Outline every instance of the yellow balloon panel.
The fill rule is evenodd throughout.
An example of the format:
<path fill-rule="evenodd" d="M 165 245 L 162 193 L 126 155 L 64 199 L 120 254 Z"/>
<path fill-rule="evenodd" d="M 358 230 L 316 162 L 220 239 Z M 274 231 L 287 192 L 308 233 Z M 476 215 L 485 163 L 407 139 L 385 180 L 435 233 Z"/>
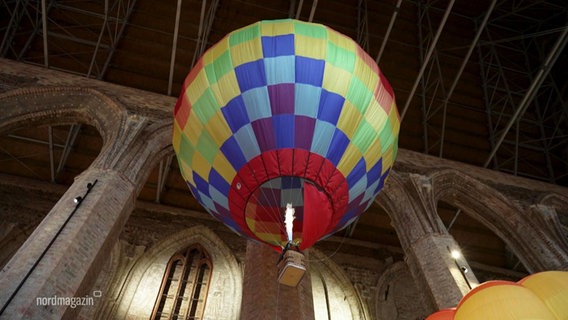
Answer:
<path fill-rule="evenodd" d="M 546 272 L 536 273 L 518 282 L 524 287 L 532 291 L 547 307 L 558 319 L 568 319 L 568 272 L 556 271 L 548 271 Z"/>
<path fill-rule="evenodd" d="M 503 281 L 498 281 L 494 282 L 486 282 L 470 292 L 464 297 L 457 308 L 454 319 L 459 320 L 487 320 L 491 319 L 508 320 L 536 319 L 543 320 L 556 320 L 556 319 L 541 300 L 531 291 L 516 283 Z"/>

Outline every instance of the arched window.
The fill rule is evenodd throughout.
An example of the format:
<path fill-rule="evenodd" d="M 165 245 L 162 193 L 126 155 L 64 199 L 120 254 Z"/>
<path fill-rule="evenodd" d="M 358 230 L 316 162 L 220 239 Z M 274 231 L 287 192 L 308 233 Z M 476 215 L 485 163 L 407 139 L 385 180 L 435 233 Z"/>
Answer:
<path fill-rule="evenodd" d="M 188 319 L 193 320 L 202 319 L 206 301 L 207 293 L 210 281 L 212 270 L 211 260 L 208 254 L 200 245 L 196 244 L 189 247 L 174 254 L 169 261 L 163 278 L 158 297 L 154 306 L 152 315 L 152 319 Z"/>

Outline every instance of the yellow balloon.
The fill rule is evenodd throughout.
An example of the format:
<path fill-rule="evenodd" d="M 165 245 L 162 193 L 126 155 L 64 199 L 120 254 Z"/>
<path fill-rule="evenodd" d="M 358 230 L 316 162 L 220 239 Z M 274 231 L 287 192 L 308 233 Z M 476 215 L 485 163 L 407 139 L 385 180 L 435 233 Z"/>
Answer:
<path fill-rule="evenodd" d="M 456 308 L 443 309 L 430 315 L 426 320 L 491 320 L 495 319 L 502 320 L 568 320 L 568 271 L 545 271 L 530 275 L 517 282 L 505 281 L 488 281 L 478 286 L 464 296 Z"/>
<path fill-rule="evenodd" d="M 508 320 L 536 319 L 543 320 L 556 320 L 556 318 L 548 309 L 544 303 L 539 299 L 537 295 L 530 290 L 517 283 L 508 281 L 490 281 L 482 284 L 467 294 L 462 300 L 457 308 L 454 319 L 457 320 L 487 320 L 491 319 Z"/>
<path fill-rule="evenodd" d="M 568 272 L 556 271 L 547 271 L 534 274 L 526 277 L 518 282 L 520 284 L 524 287 L 532 291 L 546 306 L 557 319 L 568 319 Z"/>

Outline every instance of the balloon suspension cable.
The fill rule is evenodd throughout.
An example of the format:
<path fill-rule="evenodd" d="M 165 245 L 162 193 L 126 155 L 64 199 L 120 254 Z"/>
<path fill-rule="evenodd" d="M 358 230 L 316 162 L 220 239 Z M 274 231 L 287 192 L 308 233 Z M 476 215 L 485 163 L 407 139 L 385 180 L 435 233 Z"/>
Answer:
<path fill-rule="evenodd" d="M 299 247 L 299 245 L 295 244 L 291 241 L 288 241 L 284 247 L 283 246 L 282 251 L 277 262 L 277 264 L 281 262 L 283 259 L 287 251 L 293 248 L 294 250 L 301 253 L 301 251 Z"/>

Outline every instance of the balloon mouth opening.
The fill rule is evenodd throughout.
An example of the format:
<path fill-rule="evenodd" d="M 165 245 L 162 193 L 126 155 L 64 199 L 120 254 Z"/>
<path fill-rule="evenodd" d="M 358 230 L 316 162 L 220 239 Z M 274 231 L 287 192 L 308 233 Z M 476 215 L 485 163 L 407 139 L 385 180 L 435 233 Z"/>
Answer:
<path fill-rule="evenodd" d="M 303 149 L 284 148 L 265 152 L 254 158 L 240 168 L 232 182 L 229 192 L 229 209 L 232 217 L 242 232 L 253 239 L 267 244 L 279 251 L 290 242 L 301 250 L 306 249 L 339 226 L 347 205 L 348 186 L 345 179 L 332 162 L 319 155 Z M 289 219 L 291 241 L 287 235 L 285 211 L 288 203 L 294 210 L 294 219 Z"/>
<path fill-rule="evenodd" d="M 271 179 L 263 183 L 251 193 L 245 208 L 245 219 L 248 229 L 261 240 L 267 243 L 284 248 L 288 242 L 295 246 L 299 246 L 302 241 L 302 236 L 304 216 L 306 214 L 304 204 L 304 185 L 314 183 L 302 177 L 290 176 L 284 176 Z"/>

